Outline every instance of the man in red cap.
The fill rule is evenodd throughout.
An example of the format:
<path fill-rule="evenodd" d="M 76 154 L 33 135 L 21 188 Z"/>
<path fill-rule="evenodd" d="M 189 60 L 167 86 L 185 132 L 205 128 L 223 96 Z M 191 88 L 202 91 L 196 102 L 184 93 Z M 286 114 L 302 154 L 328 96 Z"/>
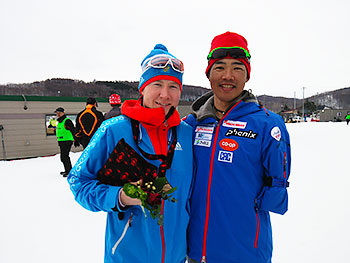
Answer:
<path fill-rule="evenodd" d="M 289 136 L 282 118 L 278 115 L 267 110 L 260 106 L 256 98 L 250 91 L 244 90 L 245 85 L 250 77 L 250 54 L 247 41 L 243 36 L 231 32 L 227 32 L 217 36 L 213 39 L 208 57 L 208 65 L 206 72 L 212 90 L 195 101 L 192 106 L 193 112 L 184 120 L 194 128 L 194 151 L 196 172 L 191 200 L 191 218 L 188 230 L 188 262 L 214 263 L 218 262 L 261 263 L 270 263 L 272 255 L 272 233 L 269 212 L 284 214 L 288 207 L 288 200 L 287 191 L 290 168 L 290 145 Z"/>
<path fill-rule="evenodd" d="M 104 115 L 105 120 L 118 116 L 121 114 L 120 105 L 121 107 L 121 99 L 119 95 L 117 94 L 113 94 L 109 96 L 109 102 L 112 108 L 111 110 Z"/>

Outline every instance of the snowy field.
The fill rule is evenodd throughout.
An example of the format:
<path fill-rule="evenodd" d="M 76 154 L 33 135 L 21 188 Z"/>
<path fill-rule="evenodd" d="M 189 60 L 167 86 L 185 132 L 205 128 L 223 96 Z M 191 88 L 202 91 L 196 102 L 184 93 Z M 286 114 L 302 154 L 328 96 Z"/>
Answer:
<path fill-rule="evenodd" d="M 287 124 L 292 144 L 292 167 L 289 192 L 289 210 L 284 216 L 272 215 L 274 246 L 273 263 L 327 263 L 331 262 L 340 263 L 350 262 L 350 225 L 348 221 L 350 217 L 350 199 L 349 195 L 350 177 L 350 127 L 343 123 L 303 123 Z M 64 169 L 58 156 L 12 161 L 0 161 L 0 203 L 1 207 L 0 226 L 0 263 L 21 263 L 25 262 L 46 263 L 90 263 L 103 262 L 104 244 L 105 214 L 89 212 L 81 207 L 75 202 L 66 180 L 58 174 Z M 74 164 L 81 153 L 71 154 L 71 158 Z"/>

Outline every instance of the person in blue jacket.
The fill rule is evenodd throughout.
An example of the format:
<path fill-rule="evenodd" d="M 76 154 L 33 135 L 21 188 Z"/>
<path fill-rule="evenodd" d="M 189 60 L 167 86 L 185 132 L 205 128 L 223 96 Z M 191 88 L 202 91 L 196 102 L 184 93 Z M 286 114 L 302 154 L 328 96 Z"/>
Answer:
<path fill-rule="evenodd" d="M 189 221 L 189 200 L 192 181 L 193 167 L 193 155 L 191 139 L 192 127 L 181 121 L 179 114 L 175 108 L 179 103 L 182 87 L 183 63 L 168 52 L 167 48 L 161 44 L 157 44 L 151 52 L 146 56 L 141 65 L 143 71 L 139 84 L 141 96 L 139 100 L 126 100 L 121 109 L 122 115 L 104 121 L 79 159 L 69 174 L 68 181 L 77 202 L 87 209 L 93 211 L 102 211 L 107 212 L 107 222 L 105 238 L 105 257 L 104 262 L 109 263 L 115 262 L 132 263 L 142 262 L 163 263 L 182 263 L 186 261 L 187 244 L 186 237 L 186 231 Z M 109 157 L 115 146 L 122 138 L 137 152 L 142 155 L 142 151 L 155 155 L 170 155 L 170 146 L 176 139 L 171 167 L 166 170 L 166 177 L 172 187 L 177 187 L 172 196 L 178 201 L 174 203 L 163 200 L 161 210 L 163 217 L 163 222 L 161 226 L 150 216 L 149 211 L 145 209 L 146 218 L 139 199 L 131 198 L 125 194 L 122 187 L 103 184 L 97 179 L 97 175 Z M 139 137 L 133 138 L 131 120 L 136 120 L 139 124 Z M 160 160 L 146 160 L 150 163 L 159 167 Z"/>
<path fill-rule="evenodd" d="M 250 55 L 245 37 L 229 31 L 214 38 L 211 45 L 206 72 L 212 90 L 195 101 L 192 106 L 193 112 L 184 120 L 194 128 L 193 139 L 195 162 L 195 176 L 193 190 L 191 197 L 191 216 L 188 232 L 188 262 L 215 263 L 219 262 L 246 263 L 270 263 L 272 255 L 272 233 L 269 212 L 284 214 L 287 210 L 287 187 L 291 161 L 289 136 L 282 118 L 260 106 L 257 100 L 250 90 L 244 90 L 245 84 L 250 79 Z"/>

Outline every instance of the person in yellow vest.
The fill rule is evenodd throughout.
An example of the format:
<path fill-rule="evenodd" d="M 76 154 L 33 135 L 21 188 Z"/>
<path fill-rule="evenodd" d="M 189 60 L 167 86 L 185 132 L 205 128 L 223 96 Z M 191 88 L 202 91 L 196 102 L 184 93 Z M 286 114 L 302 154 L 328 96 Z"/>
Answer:
<path fill-rule="evenodd" d="M 350 112 L 348 112 L 345 118 L 348 126 L 349 123 L 350 121 Z"/>
<path fill-rule="evenodd" d="M 83 146 L 84 150 L 86 148 L 92 137 L 104 120 L 103 113 L 97 110 L 97 102 L 95 98 L 88 98 L 86 103 L 87 105 L 85 109 L 78 113 L 76 120 L 76 132 L 75 134 L 76 138 L 75 147 L 79 142 Z"/>
<path fill-rule="evenodd" d="M 50 119 L 49 122 L 48 128 L 56 128 L 57 126 L 57 122 L 56 117 L 55 119 L 54 117 Z"/>
<path fill-rule="evenodd" d="M 60 173 L 63 177 L 67 177 L 72 167 L 71 161 L 69 155 L 69 153 L 73 144 L 74 140 L 74 130 L 75 130 L 73 122 L 66 116 L 63 108 L 61 107 L 60 107 L 55 110 L 55 112 L 57 116 L 57 121 L 56 133 L 58 144 L 60 148 L 60 158 L 64 166 L 64 171 Z"/>

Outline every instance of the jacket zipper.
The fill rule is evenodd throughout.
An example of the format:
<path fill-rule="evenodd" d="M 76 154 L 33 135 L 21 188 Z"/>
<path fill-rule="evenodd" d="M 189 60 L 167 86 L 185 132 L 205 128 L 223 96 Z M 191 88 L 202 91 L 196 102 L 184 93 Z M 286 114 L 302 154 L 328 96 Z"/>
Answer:
<path fill-rule="evenodd" d="M 216 144 L 221 124 L 224 119 L 229 113 L 234 108 L 242 101 L 240 100 L 227 112 L 226 113 L 219 122 L 216 129 L 214 138 L 212 151 L 210 163 L 210 167 L 208 183 L 207 194 L 207 200 L 206 213 L 204 230 L 203 241 L 203 245 L 201 263 L 206 263 L 206 255 L 207 235 L 209 218 L 210 202 L 210 194 L 212 177 L 213 169 L 213 165 L 216 147 Z"/>
<path fill-rule="evenodd" d="M 162 245 L 162 261 L 160 262 L 164 263 L 165 259 L 165 245 L 164 230 L 163 225 L 160 226 L 160 230 Z M 160 137 L 161 128 L 158 128 L 157 130 L 158 140 L 160 147 L 160 153 L 166 155 L 166 153 L 164 154 L 163 151 L 161 141 L 161 135 Z M 164 218 L 163 212 L 164 214 L 164 200 L 162 200 L 161 209 L 161 214 Z"/>
<path fill-rule="evenodd" d="M 163 225 L 161 225 L 160 228 L 162 243 L 162 263 L 166 262 L 165 261 L 165 245 L 164 230 Z M 164 219 L 164 198 L 162 201 L 161 210 L 161 214 L 163 217 Z"/>
<path fill-rule="evenodd" d="M 112 249 L 112 253 L 114 256 L 115 252 L 115 251 L 121 242 L 124 238 L 128 229 L 131 225 L 131 220 L 133 215 L 132 212 L 130 217 L 125 225 L 124 229 L 120 237 L 116 242 Z"/>
<path fill-rule="evenodd" d="M 161 238 L 162 242 L 162 261 L 160 262 L 164 263 L 165 261 L 165 244 L 164 229 L 162 224 L 160 227 Z M 160 146 L 160 150 L 161 154 L 162 154 L 166 155 L 167 153 L 164 154 L 162 148 L 160 132 L 161 132 L 161 128 L 158 128 L 157 130 L 157 134 L 158 142 Z M 161 209 L 161 214 L 164 218 L 164 200 L 162 200 Z M 167 121 L 165 124 L 166 128 L 168 126 Z M 167 146 L 168 144 L 168 139 L 167 141 Z"/>
<path fill-rule="evenodd" d="M 286 177 L 286 154 L 287 153 L 283 152 L 284 156 L 283 167 L 283 174 L 285 180 Z"/>
<path fill-rule="evenodd" d="M 213 163 L 213 161 L 215 153 L 216 145 L 218 134 L 219 129 L 221 121 L 220 121 L 215 133 L 215 135 L 213 143 L 213 147 L 211 156 L 210 167 L 208 183 L 207 194 L 207 200 L 206 213 L 204 230 L 203 241 L 203 246 L 201 263 L 206 263 L 206 250 L 207 234 L 209 217 L 210 201 L 210 194 L 212 177 Z"/>
<path fill-rule="evenodd" d="M 255 240 L 254 247 L 257 248 L 257 244 L 259 236 L 260 225 L 258 211 L 256 211 L 257 223 L 257 227 L 256 236 Z"/>

